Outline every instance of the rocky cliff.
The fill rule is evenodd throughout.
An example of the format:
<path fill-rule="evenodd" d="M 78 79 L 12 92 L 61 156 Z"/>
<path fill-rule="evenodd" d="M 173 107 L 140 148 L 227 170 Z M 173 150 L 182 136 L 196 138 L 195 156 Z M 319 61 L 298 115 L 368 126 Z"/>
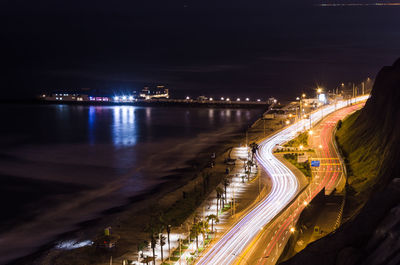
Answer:
<path fill-rule="evenodd" d="M 370 98 L 363 109 L 353 120 L 345 130 L 346 136 L 342 143 L 345 148 L 345 152 L 355 160 L 359 176 L 357 181 L 362 181 L 365 185 L 359 185 L 355 192 L 368 194 L 369 198 L 359 213 L 349 221 L 344 224 L 335 232 L 311 244 L 304 250 L 283 264 L 288 265 L 303 264 L 345 265 L 366 264 L 381 265 L 400 264 L 400 58 L 391 66 L 384 67 L 377 76 Z M 368 172 L 362 170 L 362 166 L 368 168 Z"/>

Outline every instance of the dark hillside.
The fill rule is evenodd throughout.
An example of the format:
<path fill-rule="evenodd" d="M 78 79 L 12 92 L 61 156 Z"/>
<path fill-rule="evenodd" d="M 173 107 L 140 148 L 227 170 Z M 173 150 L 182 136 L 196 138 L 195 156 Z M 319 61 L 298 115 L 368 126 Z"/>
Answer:
<path fill-rule="evenodd" d="M 343 225 L 335 232 L 309 245 L 306 249 L 282 264 L 289 265 L 299 264 L 320 265 L 344 265 L 367 264 L 381 265 L 392 264 L 400 264 L 400 141 L 400 59 L 392 66 L 384 67 L 379 73 L 375 81 L 371 96 L 363 109 L 343 122 L 343 126 L 338 133 L 339 142 L 348 160 L 349 168 L 349 175 L 348 184 L 351 191 L 349 195 L 358 200 L 360 208 L 367 202 L 358 215 Z"/>
<path fill-rule="evenodd" d="M 347 144 L 352 147 L 350 151 L 366 145 L 369 146 L 364 156 L 368 155 L 368 151 L 373 151 L 381 156 L 382 160 L 379 169 L 379 182 L 382 184 L 387 183 L 391 178 L 400 176 L 400 83 L 400 58 L 391 66 L 385 66 L 378 74 L 372 92 L 371 97 L 368 101 L 357 119 L 347 132 L 351 141 Z"/>

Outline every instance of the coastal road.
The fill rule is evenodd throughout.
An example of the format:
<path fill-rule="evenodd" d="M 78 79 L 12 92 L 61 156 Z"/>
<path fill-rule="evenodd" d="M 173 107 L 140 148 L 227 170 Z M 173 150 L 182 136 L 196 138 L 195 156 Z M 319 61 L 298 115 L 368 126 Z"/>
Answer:
<path fill-rule="evenodd" d="M 273 155 L 273 150 L 276 146 L 284 143 L 296 137 L 297 134 L 320 120 L 325 116 L 333 112 L 337 109 L 345 107 L 350 102 L 344 101 L 340 101 L 333 105 L 327 105 L 311 114 L 309 120 L 304 119 L 292 125 L 287 127 L 273 135 L 259 144 L 259 149 L 257 155 L 257 160 L 262 167 L 269 175 L 272 183 L 271 192 L 255 206 L 244 216 L 228 231 L 195 263 L 200 265 L 211 264 L 232 264 L 241 260 L 248 249 L 251 249 L 259 237 L 269 233 L 262 232 L 270 230 L 267 225 L 271 223 L 277 223 L 288 214 L 290 215 L 290 211 L 285 211 L 281 214 L 282 210 L 293 204 L 292 201 L 299 192 L 299 183 L 295 175 L 281 162 Z M 295 220 L 289 217 L 283 226 L 286 228 L 291 227 Z M 292 216 L 298 215 L 301 208 L 297 208 Z M 367 95 L 361 98 L 354 99 L 354 102 L 366 99 Z M 282 246 L 283 243 L 273 242 L 274 245 Z M 283 237 L 281 235 L 276 238 L 278 240 Z M 269 231 L 273 233 L 278 233 L 278 231 L 273 232 Z M 281 234 L 286 233 L 284 230 Z"/>
<path fill-rule="evenodd" d="M 319 160 L 321 164 L 318 170 L 314 170 L 312 181 L 306 189 L 299 194 L 293 202 L 272 222 L 267 227 L 263 233 L 261 233 L 247 249 L 243 251 L 238 260 L 238 264 L 253 264 L 266 265 L 275 264 L 279 257 L 292 233 L 297 233 L 295 226 L 300 215 L 304 208 L 308 206 L 309 203 L 324 187 L 327 194 L 334 190 L 343 174 L 342 168 L 333 141 L 333 132 L 337 122 L 356 110 L 361 108 L 363 104 L 358 104 L 338 110 L 325 118 L 312 130 L 311 140 L 312 146 L 317 153 L 313 156 L 313 160 Z"/>

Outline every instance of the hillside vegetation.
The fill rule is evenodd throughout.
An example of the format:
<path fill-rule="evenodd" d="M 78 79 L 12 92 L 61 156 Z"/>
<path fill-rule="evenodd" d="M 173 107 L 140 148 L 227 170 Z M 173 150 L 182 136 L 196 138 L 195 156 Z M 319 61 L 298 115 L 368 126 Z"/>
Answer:
<path fill-rule="evenodd" d="M 354 124 L 360 116 L 360 110 L 345 119 L 336 135 L 338 143 L 343 153 L 347 169 L 347 202 L 345 216 L 357 213 L 367 200 L 378 178 L 377 178 L 381 164 L 384 159 L 380 146 L 380 141 L 377 139 L 372 139 L 367 142 L 363 141 L 354 141 L 358 137 L 359 131 L 353 128 Z"/>

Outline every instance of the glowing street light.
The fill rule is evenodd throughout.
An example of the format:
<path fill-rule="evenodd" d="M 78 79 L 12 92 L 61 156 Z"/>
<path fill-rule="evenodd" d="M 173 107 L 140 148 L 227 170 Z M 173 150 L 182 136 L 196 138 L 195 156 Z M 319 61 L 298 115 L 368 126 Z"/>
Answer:
<path fill-rule="evenodd" d="M 115 101 L 118 101 L 119 99 L 118 95 L 117 97 L 116 95 L 114 98 Z"/>
<path fill-rule="evenodd" d="M 319 148 L 322 149 L 324 147 L 321 145 L 319 145 Z"/>
<path fill-rule="evenodd" d="M 317 93 L 321 93 L 322 92 L 322 88 L 317 87 L 319 88 L 317 88 Z"/>
<path fill-rule="evenodd" d="M 309 135 L 312 135 L 313 133 L 313 131 L 311 129 L 309 132 Z"/>
<path fill-rule="evenodd" d="M 209 98 L 210 101 L 213 101 L 213 98 Z"/>
<path fill-rule="evenodd" d="M 293 227 L 291 227 L 290 230 L 291 233 L 294 233 L 295 232 L 295 228 Z"/>
<path fill-rule="evenodd" d="M 224 99 L 224 97 L 221 97 L 222 102 Z"/>
<path fill-rule="evenodd" d="M 301 145 L 299 146 L 300 150 L 303 150 L 304 146 L 303 148 L 303 145 Z"/>
<path fill-rule="evenodd" d="M 302 97 L 305 98 L 306 96 L 305 92 L 304 94 L 303 92 Z"/>
<path fill-rule="evenodd" d="M 306 202 L 305 200 L 303 203 L 304 206 L 307 206 L 308 204 L 307 200 Z"/>
<path fill-rule="evenodd" d="M 133 101 L 132 100 L 134 99 L 133 96 L 129 96 L 129 100 Z"/>
<path fill-rule="evenodd" d="M 226 101 L 230 101 L 230 98 L 227 98 Z"/>
<path fill-rule="evenodd" d="M 286 120 L 286 123 L 287 125 L 291 123 L 290 122 L 289 120 Z"/>
<path fill-rule="evenodd" d="M 247 98 L 246 97 L 246 101 L 249 101 L 251 99 Z"/>
<path fill-rule="evenodd" d="M 128 97 L 124 96 L 123 95 L 122 100 L 126 100 L 127 98 Z"/>
<path fill-rule="evenodd" d="M 257 99 L 257 102 L 260 102 L 261 100 L 262 99 Z"/>
<path fill-rule="evenodd" d="M 240 98 L 237 98 L 236 101 L 240 101 Z"/>
<path fill-rule="evenodd" d="M 189 100 L 191 98 L 188 96 L 187 95 L 186 100 Z"/>

